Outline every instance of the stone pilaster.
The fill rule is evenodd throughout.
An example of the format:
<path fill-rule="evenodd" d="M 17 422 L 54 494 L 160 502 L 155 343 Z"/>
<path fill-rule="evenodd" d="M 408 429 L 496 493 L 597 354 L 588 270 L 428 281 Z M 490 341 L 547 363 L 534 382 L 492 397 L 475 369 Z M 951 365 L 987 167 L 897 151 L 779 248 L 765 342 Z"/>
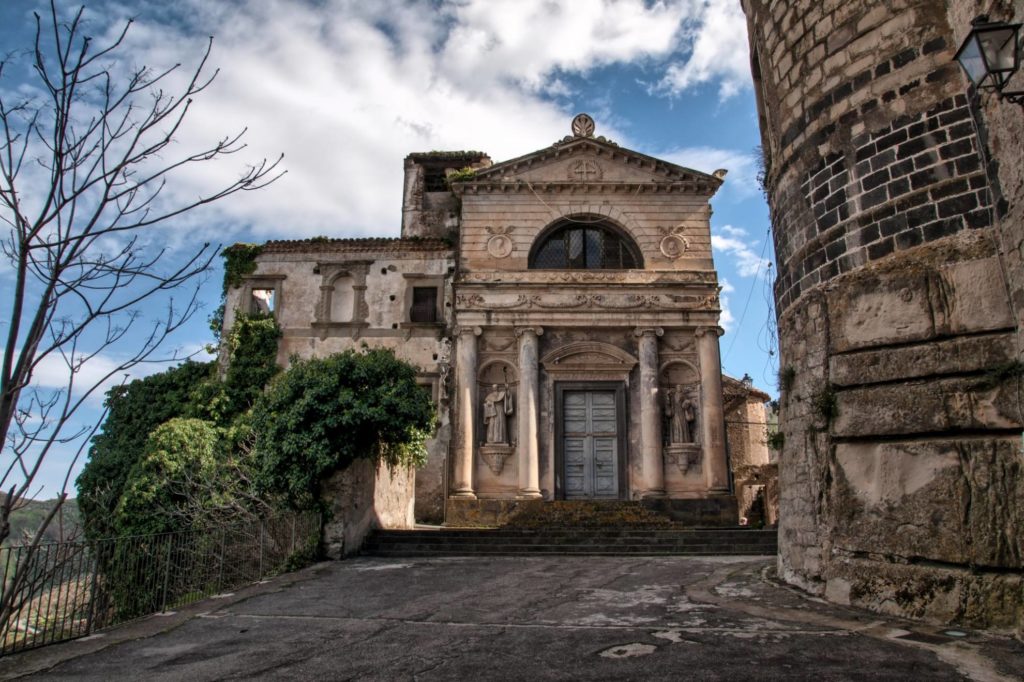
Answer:
<path fill-rule="evenodd" d="M 456 352 L 456 387 L 457 427 L 455 432 L 453 452 L 454 456 L 452 496 L 462 498 L 475 498 L 473 479 L 475 431 L 475 410 L 477 403 L 477 338 L 483 331 L 478 327 L 463 327 L 458 330 Z"/>
<path fill-rule="evenodd" d="M 724 331 L 718 327 L 706 327 L 696 330 L 701 379 L 701 428 L 706 481 L 709 491 L 716 493 L 728 493 L 729 481 L 724 438 L 724 418 L 721 365 L 720 360 L 719 337 Z"/>
<path fill-rule="evenodd" d="M 665 495 L 664 466 L 662 454 L 662 425 L 658 375 L 659 364 L 658 337 L 663 336 L 664 332 L 662 328 L 637 328 L 634 333 L 638 338 L 638 354 L 640 374 L 641 463 L 643 474 L 642 497 L 660 497 Z"/>
<path fill-rule="evenodd" d="M 518 420 L 518 442 L 519 496 L 523 498 L 540 498 L 539 475 L 538 415 L 539 411 L 538 399 L 539 395 L 538 338 L 544 331 L 539 327 L 527 327 L 514 330 L 519 341 L 519 371 Z"/>

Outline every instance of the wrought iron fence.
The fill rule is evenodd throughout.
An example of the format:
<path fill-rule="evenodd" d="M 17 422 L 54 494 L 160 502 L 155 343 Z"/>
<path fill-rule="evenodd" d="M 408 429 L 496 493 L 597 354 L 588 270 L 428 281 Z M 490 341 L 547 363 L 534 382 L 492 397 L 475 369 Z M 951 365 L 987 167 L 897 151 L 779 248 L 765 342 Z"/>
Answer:
<path fill-rule="evenodd" d="M 292 563 L 314 555 L 319 540 L 320 520 L 316 513 L 286 514 L 251 522 L 196 531 L 140 536 L 125 536 L 96 541 L 69 542 L 0 549 L 0 572 L 3 589 L 0 599 L 0 655 L 85 636 L 99 629 L 153 613 L 169 610 L 249 584 L 294 567 Z"/>

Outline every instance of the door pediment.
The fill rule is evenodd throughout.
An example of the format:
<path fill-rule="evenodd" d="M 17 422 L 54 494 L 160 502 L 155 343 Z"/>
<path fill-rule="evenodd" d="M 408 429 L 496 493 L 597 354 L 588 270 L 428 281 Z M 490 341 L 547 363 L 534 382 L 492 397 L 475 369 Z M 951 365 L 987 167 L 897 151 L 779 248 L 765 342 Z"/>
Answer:
<path fill-rule="evenodd" d="M 638 362 L 637 358 L 619 348 L 609 344 L 593 341 L 582 341 L 568 344 L 551 351 L 541 359 L 541 364 L 548 373 L 579 373 L 624 375 L 629 373 Z"/>

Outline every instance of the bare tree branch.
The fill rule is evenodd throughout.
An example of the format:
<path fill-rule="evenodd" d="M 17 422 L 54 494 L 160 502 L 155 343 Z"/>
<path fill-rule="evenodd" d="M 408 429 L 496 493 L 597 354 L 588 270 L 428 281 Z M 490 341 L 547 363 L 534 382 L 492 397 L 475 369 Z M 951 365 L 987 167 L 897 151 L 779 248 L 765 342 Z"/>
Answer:
<path fill-rule="evenodd" d="M 119 76 L 115 63 L 132 23 L 129 19 L 107 44 L 99 46 L 85 33 L 82 8 L 63 21 L 54 0 L 47 17 L 36 16 L 35 43 L 27 53 L 40 95 L 37 99 L 10 94 L 24 90 L 0 87 L 0 218 L 7 231 L 0 239 L 13 287 L 3 304 L 6 339 L 0 364 L 0 489 L 9 490 L 0 506 L 0 543 L 10 535 L 9 515 L 31 495 L 44 462 L 58 446 L 78 441 L 75 461 L 98 424 L 80 425 L 75 419 L 83 404 L 109 381 L 140 364 L 181 358 L 160 353 L 161 344 L 190 318 L 199 307 L 197 278 L 207 270 L 218 249 L 205 243 L 184 258 L 150 246 L 146 231 L 153 227 L 236 193 L 259 189 L 281 177 L 280 158 L 255 162 L 226 184 L 182 200 L 163 193 L 176 171 L 244 151 L 244 128 L 201 149 L 179 152 L 175 142 L 196 98 L 208 88 L 218 73 L 206 73 L 213 39 L 202 48 L 197 65 L 175 90 L 169 85 L 181 64 L 160 71 L 138 66 Z M 67 370 L 67 384 L 56 390 L 38 387 L 36 377 L 45 362 L 57 361 Z M 70 483 L 70 469 L 55 507 L 29 545 L 37 546 L 46 527 L 57 515 Z M 116 354 L 117 361 L 86 381 L 84 371 L 90 361 Z M 167 299 L 163 316 L 144 317 L 140 309 L 179 291 L 182 295 Z M 0 600 L 0 628 L 17 600 L 7 589 Z M 0 80 L 9 77 L 14 55 L 0 59 Z"/>

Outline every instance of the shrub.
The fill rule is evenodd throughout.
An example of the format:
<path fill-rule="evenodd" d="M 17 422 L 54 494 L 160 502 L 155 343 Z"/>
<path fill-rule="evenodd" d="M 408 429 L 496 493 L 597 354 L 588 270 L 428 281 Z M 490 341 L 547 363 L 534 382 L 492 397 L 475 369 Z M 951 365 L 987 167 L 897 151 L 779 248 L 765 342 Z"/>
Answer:
<path fill-rule="evenodd" d="M 214 366 L 213 362 L 199 363 L 189 361 L 167 371 L 112 388 L 107 392 L 105 403 L 108 412 L 99 434 L 93 438 L 89 453 L 89 458 L 77 480 L 78 500 L 86 533 L 91 538 L 107 537 L 115 533 L 112 523 L 114 511 L 119 501 L 130 471 L 141 458 L 150 432 L 165 421 L 191 413 L 191 395 L 196 386 L 211 378 Z"/>
<path fill-rule="evenodd" d="M 120 534 L 131 535 L 173 532 L 188 529 L 197 508 L 212 506 L 218 474 L 218 446 L 221 432 L 213 423 L 197 419 L 175 418 L 157 427 L 149 436 L 142 457 L 129 472 L 121 499 L 115 511 L 115 525 Z"/>
<path fill-rule="evenodd" d="M 319 483 L 333 472 L 346 467 L 357 458 L 372 458 L 390 465 L 422 465 L 426 456 L 424 442 L 434 425 L 434 412 L 428 395 L 416 383 L 416 370 L 386 349 L 373 349 L 361 354 L 351 350 L 322 359 L 304 360 L 294 359 L 290 369 L 276 378 L 256 401 L 252 414 L 258 485 L 268 494 L 281 496 L 293 508 L 311 508 L 319 504 Z"/>

